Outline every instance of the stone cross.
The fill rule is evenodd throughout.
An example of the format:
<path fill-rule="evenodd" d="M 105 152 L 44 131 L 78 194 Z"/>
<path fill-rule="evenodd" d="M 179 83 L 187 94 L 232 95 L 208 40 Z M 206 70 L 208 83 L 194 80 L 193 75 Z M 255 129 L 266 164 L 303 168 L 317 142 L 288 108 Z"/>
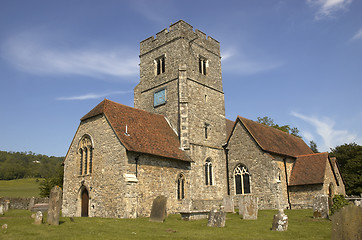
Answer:
<path fill-rule="evenodd" d="M 288 225 L 288 216 L 285 214 L 283 209 L 279 209 L 277 214 L 275 215 L 274 216 L 272 227 L 272 230 L 275 231 L 287 231 Z"/>
<path fill-rule="evenodd" d="M 53 187 L 50 193 L 49 204 L 47 220 L 48 224 L 53 225 L 59 225 L 59 218 L 62 202 L 62 189 L 58 186 L 54 186 L 56 187 Z"/>
<path fill-rule="evenodd" d="M 332 224 L 332 240 L 345 240 L 354 239 L 358 240 L 362 239 L 362 208 L 352 204 L 345 206 L 336 212 L 331 216 Z"/>
<path fill-rule="evenodd" d="M 328 196 L 324 195 L 319 195 L 315 197 L 313 203 L 313 217 L 316 218 L 328 218 L 329 216 L 329 211 Z"/>
<path fill-rule="evenodd" d="M 151 211 L 151 213 L 149 221 L 158 222 L 163 222 L 167 216 L 167 212 L 166 208 L 167 204 L 167 197 L 161 195 L 154 199 Z"/>
<path fill-rule="evenodd" d="M 222 209 L 218 210 L 214 209 L 215 210 L 211 210 L 209 215 L 208 222 L 207 226 L 212 227 L 224 227 L 225 225 L 226 218 L 226 214 L 224 210 Z"/>
<path fill-rule="evenodd" d="M 43 215 L 41 211 L 39 211 L 35 214 L 34 219 L 34 224 L 39 225 L 43 223 Z"/>
<path fill-rule="evenodd" d="M 258 211 L 258 199 L 256 196 L 250 195 L 241 195 L 239 199 L 239 215 L 242 215 L 244 220 L 255 220 L 257 219 Z"/>

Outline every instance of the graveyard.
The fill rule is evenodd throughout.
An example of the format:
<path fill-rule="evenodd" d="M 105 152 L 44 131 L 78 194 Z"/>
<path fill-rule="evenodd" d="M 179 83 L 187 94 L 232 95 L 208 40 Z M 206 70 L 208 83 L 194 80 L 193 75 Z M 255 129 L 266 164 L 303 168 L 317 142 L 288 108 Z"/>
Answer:
<path fill-rule="evenodd" d="M 13 210 L 11 209 L 0 217 L 0 227 L 7 223 L 7 229 L 2 229 L 0 235 L 0 239 L 102 239 L 193 239 L 303 239 L 331 239 L 331 233 L 332 221 L 325 219 L 313 219 L 313 210 L 284 210 L 289 219 L 288 230 L 284 232 L 272 231 L 273 216 L 277 213 L 277 210 L 261 210 L 259 211 L 257 220 L 245 220 L 237 213 L 228 213 L 226 217 L 225 228 L 207 227 L 208 219 L 188 221 L 181 220 L 181 214 L 169 214 L 163 223 L 157 222 L 150 222 L 148 218 L 126 219 L 92 218 L 76 217 L 72 218 L 66 217 L 59 217 L 59 225 L 51 225 L 47 224 L 47 212 L 44 213 L 43 223 L 38 225 L 34 224 L 34 219 L 30 216 L 35 213 L 27 210 Z"/>

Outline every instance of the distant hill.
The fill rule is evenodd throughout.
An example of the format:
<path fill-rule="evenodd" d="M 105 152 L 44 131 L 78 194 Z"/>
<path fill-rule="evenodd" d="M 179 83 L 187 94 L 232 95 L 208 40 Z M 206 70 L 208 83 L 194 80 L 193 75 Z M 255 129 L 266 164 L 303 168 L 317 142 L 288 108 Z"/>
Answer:
<path fill-rule="evenodd" d="M 56 157 L 52 156 L 50 157 L 45 155 L 37 154 L 30 152 L 12 152 L 0 151 L 0 180 L 7 180 L 27 178 L 49 178 L 56 175 L 57 171 L 64 160 L 64 157 Z"/>

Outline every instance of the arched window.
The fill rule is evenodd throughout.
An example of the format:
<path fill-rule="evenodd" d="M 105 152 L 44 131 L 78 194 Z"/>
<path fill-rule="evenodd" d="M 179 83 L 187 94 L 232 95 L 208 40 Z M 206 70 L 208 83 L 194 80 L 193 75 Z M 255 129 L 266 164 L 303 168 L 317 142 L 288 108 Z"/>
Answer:
<path fill-rule="evenodd" d="M 212 164 L 210 159 L 207 159 L 204 166 L 205 168 L 205 184 L 208 185 L 213 185 L 213 178 L 212 180 L 213 173 L 212 168 Z"/>
<path fill-rule="evenodd" d="M 177 199 L 180 200 L 184 199 L 185 197 L 185 178 L 183 174 L 182 173 L 178 176 L 177 183 Z"/>
<path fill-rule="evenodd" d="M 241 165 L 239 165 L 235 168 L 234 172 L 235 186 L 235 193 L 238 194 L 246 194 L 250 193 L 250 174 L 248 170 L 245 166 Z"/>
<path fill-rule="evenodd" d="M 93 152 L 93 146 L 92 141 L 90 136 L 86 134 L 81 139 L 78 146 L 80 157 L 80 161 L 79 174 L 82 175 L 86 175 L 92 173 Z"/>

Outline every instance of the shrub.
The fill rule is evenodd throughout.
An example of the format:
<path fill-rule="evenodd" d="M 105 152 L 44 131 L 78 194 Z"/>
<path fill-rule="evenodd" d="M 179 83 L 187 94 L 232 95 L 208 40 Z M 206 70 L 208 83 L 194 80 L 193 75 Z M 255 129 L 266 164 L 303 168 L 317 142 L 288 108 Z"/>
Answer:
<path fill-rule="evenodd" d="M 335 195 L 333 198 L 333 203 L 331 209 L 331 215 L 332 215 L 340 209 L 349 204 L 349 201 L 345 199 L 343 195 Z"/>

